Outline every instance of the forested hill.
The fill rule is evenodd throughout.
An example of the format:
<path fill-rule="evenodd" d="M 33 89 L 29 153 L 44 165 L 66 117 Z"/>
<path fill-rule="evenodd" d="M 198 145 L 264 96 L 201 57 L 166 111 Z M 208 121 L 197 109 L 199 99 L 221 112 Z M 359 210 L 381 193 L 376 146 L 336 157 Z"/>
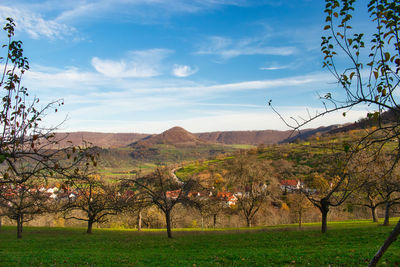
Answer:
<path fill-rule="evenodd" d="M 62 139 L 60 146 L 67 146 L 71 142 L 75 145 L 81 145 L 85 141 L 89 142 L 98 147 L 107 148 L 125 147 L 134 144 L 145 145 L 145 146 L 157 144 L 190 144 L 194 145 L 208 143 L 212 144 L 215 143 L 231 145 L 232 144 L 246 144 L 250 145 L 269 144 L 275 144 L 294 141 L 296 139 L 305 139 L 314 134 L 319 133 L 324 133 L 341 128 L 336 125 L 324 127 L 313 129 L 305 129 L 298 133 L 294 133 L 290 130 L 285 131 L 273 130 L 245 131 L 224 131 L 195 133 L 191 133 L 180 127 L 174 127 L 160 134 L 130 133 L 115 133 L 83 132 L 57 133 L 57 138 Z"/>
<path fill-rule="evenodd" d="M 175 139 L 179 137 L 184 137 L 183 142 L 189 141 L 195 143 L 204 142 L 209 143 L 232 144 L 247 144 L 251 145 L 268 144 L 276 144 L 282 142 L 290 136 L 291 131 L 265 130 L 261 130 L 259 131 L 220 131 L 214 132 L 192 133 L 188 132 L 184 134 L 175 136 L 176 137 L 170 136 L 168 138 Z M 71 132 L 67 133 L 58 133 L 58 138 L 62 138 L 64 140 L 59 144 L 62 146 L 66 146 L 70 140 L 75 145 L 82 145 L 84 140 L 91 143 L 95 146 L 104 148 L 119 147 L 124 147 L 134 143 L 143 144 L 156 143 L 163 142 L 160 135 L 137 133 L 111 133 L 89 132 Z M 178 142 L 178 140 L 173 140 L 174 142 Z"/>
<path fill-rule="evenodd" d="M 279 143 L 283 141 L 289 137 L 292 131 L 265 130 L 261 130 L 257 131 L 222 131 L 212 132 L 196 133 L 195 135 L 201 139 L 210 142 L 214 143 L 231 144 L 247 144 L 251 145 L 268 144 L 275 144 Z"/>
<path fill-rule="evenodd" d="M 73 145 L 82 145 L 85 141 L 90 143 L 94 146 L 105 148 L 119 147 L 123 147 L 149 136 L 149 134 L 135 133 L 111 133 L 89 132 L 71 132 L 67 133 L 57 133 L 56 136 L 57 139 L 61 139 L 60 146 L 63 147 L 68 146 L 71 141 Z"/>
<path fill-rule="evenodd" d="M 160 134 L 146 137 L 136 142 L 131 145 L 132 146 L 150 147 L 156 145 L 164 145 L 185 146 L 193 146 L 205 144 L 208 142 L 199 138 L 195 135 L 191 133 L 180 127 L 174 127 L 167 130 Z"/>

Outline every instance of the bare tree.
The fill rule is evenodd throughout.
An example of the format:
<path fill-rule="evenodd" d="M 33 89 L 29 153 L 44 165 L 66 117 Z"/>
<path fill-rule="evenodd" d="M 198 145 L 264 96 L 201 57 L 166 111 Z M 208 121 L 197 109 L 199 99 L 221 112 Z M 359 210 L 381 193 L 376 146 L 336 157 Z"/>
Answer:
<path fill-rule="evenodd" d="M 308 172 L 304 181 L 304 186 L 300 190 L 321 213 L 321 232 L 326 234 L 327 230 L 328 213 L 329 213 L 331 207 L 337 207 L 343 204 L 349 197 L 360 185 L 354 177 L 355 173 L 348 169 L 348 153 L 339 147 L 329 146 L 324 148 L 320 147 L 319 149 L 322 154 L 316 156 L 308 155 L 308 152 L 305 152 L 303 165 L 304 164 L 312 167 L 303 169 Z"/>
<path fill-rule="evenodd" d="M 248 155 L 240 154 L 227 162 L 227 169 L 228 171 L 227 176 L 229 180 L 230 187 L 235 191 L 235 196 L 237 199 L 236 205 L 246 220 L 247 227 L 252 227 L 252 221 L 262 205 L 264 205 L 268 197 L 272 195 L 272 192 L 277 192 L 274 188 L 277 184 L 276 180 L 273 175 L 273 170 L 269 161 L 259 160 L 255 157 Z"/>
<path fill-rule="evenodd" d="M 108 183 L 98 174 L 96 170 L 98 158 L 98 154 L 94 148 L 84 149 L 83 153 L 81 149 L 73 149 L 70 157 L 78 157 L 79 154 L 83 154 L 83 158 L 74 169 L 69 168 L 61 173 L 64 180 L 71 193 L 60 201 L 60 208 L 64 213 L 65 219 L 74 219 L 82 221 L 86 221 L 88 225 L 87 230 L 88 235 L 92 233 L 92 228 L 94 223 L 101 223 L 107 221 L 108 215 L 115 215 L 121 212 L 131 206 L 135 199 L 135 194 L 126 194 L 125 188 L 119 183 Z M 66 161 L 67 167 L 70 162 Z"/>
<path fill-rule="evenodd" d="M 383 154 L 372 163 L 374 164 L 370 164 L 374 169 L 369 171 L 371 175 L 375 176 L 375 179 L 370 179 L 370 186 L 372 186 L 371 190 L 378 195 L 378 202 L 374 205 L 383 205 L 385 209 L 384 224 L 383 222 L 384 227 L 389 225 L 390 213 L 390 209 L 395 205 L 400 203 L 400 167 L 398 162 L 394 165 L 392 164 L 393 160 L 390 155 L 385 155 Z"/>
<path fill-rule="evenodd" d="M 311 203 L 307 198 L 301 191 L 302 190 L 297 190 L 287 195 L 287 199 L 290 209 L 290 211 L 294 214 L 296 218 L 298 223 L 298 227 L 301 228 L 304 215 L 304 213 L 312 207 Z"/>
<path fill-rule="evenodd" d="M 83 170 L 78 171 L 80 172 L 76 172 L 71 176 L 70 176 L 67 182 L 74 194 L 68 196 L 62 204 L 61 210 L 65 211 L 63 216 L 67 219 L 74 219 L 88 222 L 87 223 L 87 233 L 92 234 L 92 228 L 94 223 L 102 223 L 107 221 L 107 216 L 114 215 L 122 212 L 126 208 L 132 205 L 131 203 L 134 202 L 134 195 L 125 195 L 118 183 L 111 184 L 104 181 L 100 175 Z"/>
<path fill-rule="evenodd" d="M 0 189 L 0 206 L 3 212 L 2 214 L 15 221 L 17 225 L 17 237 L 22 239 L 23 224 L 32 220 L 36 216 L 50 211 L 54 201 L 44 189 L 41 185 L 31 179 L 28 184 L 26 181 L 23 185 L 3 185 Z"/>
<path fill-rule="evenodd" d="M 199 192 L 200 195 L 195 199 L 196 207 L 200 213 L 202 220 L 202 227 L 203 225 L 203 218 L 206 217 L 212 216 L 213 228 L 216 228 L 218 215 L 230 208 L 228 196 L 223 194 L 228 186 L 228 181 L 220 174 L 224 172 L 220 165 L 212 163 L 208 165 L 207 174 L 205 177 L 200 177 L 201 183 L 203 188 L 202 192 Z"/>
<path fill-rule="evenodd" d="M 63 104 L 62 100 L 51 102 L 39 108 L 39 98 L 29 96 L 28 89 L 21 85 L 22 78 L 25 72 L 29 70 L 29 64 L 27 59 L 23 54 L 22 42 L 13 40 L 15 23 L 11 18 L 7 18 L 7 22 L 4 29 L 7 33 L 8 39 L 8 43 L 3 46 L 6 50 L 6 57 L 1 57 L 2 69 L 0 76 L 0 89 L 2 93 L 0 109 L 0 161 L 1 165 L 0 172 L 0 184 L 15 183 L 21 184 L 33 177 L 43 176 L 48 176 L 50 170 L 57 169 L 57 163 L 63 153 L 59 150 L 55 149 L 58 143 L 53 132 L 56 127 L 50 128 L 44 128 L 39 125 L 41 121 L 51 109 L 57 110 L 58 106 Z"/>
<path fill-rule="evenodd" d="M 374 223 L 378 221 L 376 214 L 376 209 L 380 206 L 384 206 L 385 213 L 383 226 L 389 226 L 390 210 L 394 205 L 400 204 L 400 168 L 398 163 L 393 164 L 394 161 L 393 156 L 382 151 L 378 157 L 373 160 L 364 157 L 359 157 L 357 161 L 359 166 L 366 165 L 363 167 L 364 171 L 359 173 L 360 177 L 358 179 L 363 185 L 356 190 L 352 200 L 354 204 L 361 205 L 370 208 Z M 367 154 L 367 151 L 363 151 L 363 154 Z"/>
<path fill-rule="evenodd" d="M 53 132 L 58 126 L 48 128 L 41 126 L 41 122 L 48 112 L 52 111 L 57 112 L 57 108 L 64 103 L 60 99 L 41 106 L 38 98 L 29 96 L 28 89 L 21 84 L 24 75 L 29 69 L 29 63 L 23 52 L 22 42 L 13 39 L 15 26 L 13 19 L 7 17 L 4 29 L 7 35 L 8 42 L 1 47 L 6 50 L 6 56 L 0 58 L 1 67 L 0 78 L 1 101 L 0 108 L 0 185 L 3 189 L 14 190 L 13 197 L 19 197 L 23 206 L 26 202 L 37 201 L 43 197 L 38 193 L 33 193 L 32 185 L 40 180 L 44 184 L 46 179 L 54 175 L 74 166 L 82 158 L 80 154 L 61 169 L 60 161 L 65 160 L 69 152 L 69 148 L 59 149 L 58 141 Z M 29 215 L 23 219 L 18 214 L 13 215 L 8 206 L 5 213 L 17 220 L 18 232 L 22 229 L 22 223 L 32 216 L 35 209 L 29 208 Z M 3 200 L 11 196 L 4 192 L 0 192 Z M 37 213 L 43 212 L 43 207 L 38 205 Z M 12 198 L 7 201 L 13 203 Z M 14 203 L 13 207 L 20 206 Z M 20 209 L 24 210 L 21 205 Z"/>
<path fill-rule="evenodd" d="M 190 179 L 184 182 L 172 177 L 171 172 L 168 168 L 158 168 L 152 173 L 126 182 L 131 183 L 141 191 L 147 202 L 155 205 L 164 213 L 168 238 L 172 238 L 171 225 L 171 214 L 175 206 L 180 203 L 190 203 L 191 201 L 188 195 L 191 190 L 196 190 L 197 183 L 193 180 Z"/>
<path fill-rule="evenodd" d="M 354 195 L 352 195 L 350 202 L 355 205 L 364 206 L 370 209 L 371 213 L 371 217 L 373 222 L 378 222 L 377 209 L 383 203 L 378 199 L 379 195 L 379 194 L 376 189 L 376 180 L 371 180 L 373 181 L 366 181 L 363 186 L 358 188 L 358 190 L 356 190 Z"/>

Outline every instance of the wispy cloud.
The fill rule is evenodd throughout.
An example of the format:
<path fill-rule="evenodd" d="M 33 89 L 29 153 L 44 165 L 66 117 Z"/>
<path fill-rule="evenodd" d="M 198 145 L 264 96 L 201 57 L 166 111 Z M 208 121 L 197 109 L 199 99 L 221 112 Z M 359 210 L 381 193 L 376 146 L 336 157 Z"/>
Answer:
<path fill-rule="evenodd" d="M 278 70 L 294 68 L 296 66 L 293 64 L 283 65 L 277 64 L 273 63 L 275 64 L 270 64 L 269 66 L 263 67 L 258 68 L 261 70 L 265 70 L 269 71 Z"/>
<path fill-rule="evenodd" d="M 70 67 L 65 69 L 49 68 L 41 66 L 33 65 L 31 69 L 26 75 L 26 81 L 34 87 L 44 90 L 50 89 L 42 93 L 48 94 L 52 88 L 58 88 L 69 89 L 70 92 L 76 91 L 81 92 L 81 90 L 99 92 L 106 90 L 107 92 L 114 91 L 132 95 L 132 93 L 141 94 L 152 94 L 157 93 L 193 96 L 194 94 L 198 95 L 213 96 L 216 94 L 237 91 L 261 90 L 285 87 L 291 87 L 320 84 L 326 84 L 331 78 L 330 73 L 314 73 L 305 75 L 293 76 L 276 79 L 254 80 L 232 83 L 201 83 L 188 80 L 176 79 L 169 79 L 158 77 L 148 76 L 141 79 L 137 79 L 136 73 L 120 66 L 120 61 L 110 61 L 111 63 L 100 64 L 96 69 L 98 71 L 85 71 L 74 67 Z M 115 78 L 119 78 L 118 83 L 115 83 Z M 114 69 L 111 67 L 115 65 Z"/>
<path fill-rule="evenodd" d="M 155 22 L 160 19 L 167 18 L 174 14 L 185 13 L 195 13 L 204 10 L 226 5 L 247 5 L 248 1 L 244 0 L 197 0 L 193 1 L 179 0 L 106 0 L 92 1 L 70 0 L 48 1 L 19 1 L 5 0 L 3 4 L 0 4 L 0 20 L 10 17 L 14 18 L 17 25 L 17 31 L 25 32 L 33 39 L 47 38 L 54 39 L 61 39 L 67 37 L 74 36 L 74 39 L 82 39 L 78 35 L 78 30 L 71 25 L 79 25 L 79 21 L 86 20 L 99 20 L 100 18 L 109 17 L 114 19 L 131 20 L 135 20 L 138 22 Z"/>
<path fill-rule="evenodd" d="M 198 70 L 197 68 L 193 68 L 187 65 L 179 65 L 175 64 L 172 70 L 172 75 L 176 76 L 177 77 L 187 77 L 192 75 L 195 74 Z"/>
<path fill-rule="evenodd" d="M 4 19 L 8 17 L 12 17 L 15 21 L 17 27 L 15 31 L 23 31 L 25 32 L 34 39 L 39 39 L 43 37 L 47 38 L 54 39 L 64 38 L 65 36 L 69 36 L 76 33 L 76 29 L 65 24 L 58 22 L 54 20 L 47 20 L 40 14 L 27 9 L 21 8 L 2 6 L 0 4 L 0 19 Z"/>
<path fill-rule="evenodd" d="M 173 52 L 173 51 L 165 49 L 150 49 L 148 50 L 133 51 L 129 52 L 126 59 L 122 59 L 118 61 L 105 59 L 101 59 L 97 57 L 94 57 L 91 62 L 93 67 L 100 73 L 107 77 L 118 78 L 137 78 L 152 77 L 160 75 L 161 63 L 163 59 Z"/>
<path fill-rule="evenodd" d="M 69 2 L 68 7 L 59 14 L 56 21 L 71 22 L 84 19 L 89 17 L 94 18 L 99 16 L 117 12 L 121 15 L 120 18 L 134 20 L 146 23 L 165 19 L 175 14 L 196 13 L 229 5 L 238 6 L 245 6 L 252 5 L 254 2 L 247 0 L 193 0 L 189 1 L 185 0 L 103 0 L 92 2 L 83 2 L 79 0 L 65 0 L 62 2 Z"/>
<path fill-rule="evenodd" d="M 147 132 L 159 132 L 175 125 L 180 125 L 192 131 L 231 130 L 268 129 L 284 129 L 283 123 L 264 106 L 259 101 L 257 104 L 241 99 L 237 102 L 226 101 L 226 92 L 245 92 L 248 96 L 253 91 L 265 90 L 266 94 L 275 88 L 292 87 L 297 91 L 302 90 L 306 92 L 312 91 L 316 84 L 329 80 L 329 74 L 319 73 L 301 76 L 286 77 L 279 79 L 246 81 L 237 83 L 207 84 L 198 83 L 184 79 L 167 79 L 158 77 L 139 79 L 130 76 L 120 77 L 116 83 L 115 78 L 100 72 L 90 71 L 83 71 L 77 68 L 57 69 L 36 66 L 32 66 L 32 70 L 28 72 L 24 80 L 26 87 L 37 90 L 30 91 L 40 96 L 45 95 L 47 99 L 40 99 L 45 103 L 63 96 L 66 104 L 62 111 L 50 117 L 46 122 L 55 124 L 63 120 L 65 116 L 69 117 L 64 130 L 84 130 L 130 132 L 128 131 Z M 299 109 L 279 107 L 283 115 L 289 117 L 298 114 L 302 115 L 307 108 Z M 323 119 L 323 123 L 318 125 L 344 121 L 338 114 L 336 119 Z M 346 117 L 346 120 L 355 120 L 354 117 Z"/>
<path fill-rule="evenodd" d="M 225 59 L 227 59 L 243 55 L 271 55 L 286 56 L 294 54 L 296 52 L 296 48 L 291 46 L 284 46 L 280 47 L 268 46 L 262 38 L 246 38 L 236 41 L 235 41 L 230 38 L 218 36 L 213 36 L 215 37 L 210 37 L 208 42 L 204 43 L 196 53 L 201 54 L 218 55 Z"/>
<path fill-rule="evenodd" d="M 272 67 L 261 67 L 260 70 L 278 70 L 285 69 L 288 67 L 282 66 L 274 66 Z"/>

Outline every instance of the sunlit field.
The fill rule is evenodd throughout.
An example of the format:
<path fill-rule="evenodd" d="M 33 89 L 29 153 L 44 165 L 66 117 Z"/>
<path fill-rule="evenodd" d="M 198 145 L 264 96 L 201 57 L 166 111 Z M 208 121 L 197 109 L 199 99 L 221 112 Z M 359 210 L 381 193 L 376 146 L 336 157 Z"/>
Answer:
<path fill-rule="evenodd" d="M 203 231 L 199 229 L 177 229 L 173 231 L 174 239 L 168 239 L 164 230 L 145 230 L 141 232 L 134 230 L 102 229 L 95 229 L 92 235 L 86 234 L 84 228 L 60 228 L 28 227 L 24 228 L 24 237 L 20 240 L 16 239 L 15 227 L 3 227 L 0 233 L 0 266 L 365 266 L 394 226 L 394 220 L 391 227 L 385 227 L 366 221 L 347 221 L 341 222 L 329 223 L 329 229 L 327 234 L 320 234 L 319 224 L 305 224 L 302 230 L 298 230 L 297 225 L 285 225 L 247 229 L 220 229 Z M 380 263 L 383 266 L 400 266 L 400 244 L 396 241 L 389 249 Z"/>

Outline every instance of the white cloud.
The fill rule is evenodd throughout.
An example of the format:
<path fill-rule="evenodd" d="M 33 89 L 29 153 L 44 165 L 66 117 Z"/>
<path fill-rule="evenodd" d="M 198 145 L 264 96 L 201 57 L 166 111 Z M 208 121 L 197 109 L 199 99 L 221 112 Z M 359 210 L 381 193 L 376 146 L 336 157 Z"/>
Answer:
<path fill-rule="evenodd" d="M 98 62 L 94 59 L 97 72 L 86 71 L 71 67 L 64 69 L 49 68 L 41 66 L 33 65 L 24 78 L 26 85 L 31 89 L 37 88 L 37 94 L 49 96 L 53 94 L 57 97 L 57 88 L 64 89 L 63 93 L 78 92 L 84 97 L 84 92 L 116 92 L 121 92 L 121 99 L 124 98 L 123 94 L 129 95 L 140 94 L 155 94 L 185 96 L 189 98 L 195 96 L 199 97 L 214 98 L 226 93 L 227 92 L 245 92 L 251 90 L 264 90 L 276 88 L 305 87 L 309 91 L 327 84 L 332 78 L 329 73 L 315 73 L 307 75 L 286 77 L 277 79 L 258 80 L 246 81 L 234 83 L 222 83 L 220 84 L 200 83 L 185 79 L 168 79 L 148 76 L 141 79 L 137 79 L 137 74 L 128 68 L 126 62 L 125 65 L 118 61 L 103 62 L 103 60 L 99 60 L 100 64 L 96 65 Z M 115 82 L 115 78 L 119 78 L 118 83 Z"/>
<path fill-rule="evenodd" d="M 200 48 L 196 53 L 201 54 L 218 55 L 225 59 L 227 59 L 243 55 L 270 55 L 287 56 L 296 53 L 296 48 L 291 46 L 274 47 L 264 44 L 265 41 L 261 38 L 245 38 L 238 41 L 234 41 L 229 38 L 217 36 L 209 37 L 209 42 L 203 44 Z"/>
<path fill-rule="evenodd" d="M 127 132 L 131 131 L 152 132 L 166 129 L 175 125 L 180 125 L 192 131 L 276 129 L 283 129 L 282 123 L 264 106 L 262 102 L 250 102 L 246 99 L 236 98 L 239 102 L 227 101 L 227 92 L 233 97 L 238 96 L 233 92 L 247 92 L 242 95 L 251 95 L 255 91 L 265 90 L 266 95 L 278 88 L 292 88 L 297 91 L 311 92 L 318 86 L 329 81 L 329 74 L 320 73 L 269 80 L 258 80 L 221 84 L 204 84 L 184 79 L 147 78 L 139 79 L 130 76 L 122 77 L 118 76 L 118 83 L 115 78 L 95 71 L 85 71 L 75 68 L 57 69 L 33 65 L 31 69 L 24 78 L 24 85 L 30 89 L 31 95 L 38 95 L 41 99 L 41 103 L 47 103 L 55 99 L 64 98 L 65 106 L 56 114 L 44 120 L 55 125 L 68 115 L 69 119 L 64 127 L 67 131 L 84 130 L 115 132 Z M 281 113 L 285 115 L 293 115 L 302 114 L 296 109 Z M 290 92 L 282 92 L 283 96 L 290 94 Z"/>
<path fill-rule="evenodd" d="M 232 5 L 236 6 L 251 5 L 251 1 L 245 0 L 193 0 L 189 1 L 185 0 L 101 0 L 99 1 L 86 3 L 79 0 L 70 0 L 67 2 L 72 2 L 67 10 L 63 11 L 58 17 L 57 20 L 62 21 L 71 21 L 85 17 L 114 12 L 119 10 L 121 14 L 127 14 L 134 15 L 142 20 L 166 17 L 178 13 L 193 13 L 200 12 L 204 10 L 217 8 L 221 6 Z"/>
<path fill-rule="evenodd" d="M 197 68 L 193 68 L 187 65 L 174 65 L 172 72 L 173 75 L 177 77 L 187 77 L 192 75 L 196 73 L 198 70 Z"/>
<path fill-rule="evenodd" d="M 302 85 L 316 83 L 321 84 L 332 78 L 329 74 L 321 73 L 317 73 L 313 74 L 300 76 L 295 76 L 277 79 L 263 80 L 247 81 L 235 83 L 231 83 L 209 86 L 207 90 L 216 91 L 238 91 L 255 90 L 272 88 L 287 87 L 297 86 Z"/>
<path fill-rule="evenodd" d="M 272 64 L 271 66 L 267 67 L 261 67 L 260 70 L 279 70 L 291 68 L 294 66 L 290 65 L 284 65 Z"/>
<path fill-rule="evenodd" d="M 67 26 L 66 24 L 59 23 L 54 20 L 47 20 L 43 18 L 40 14 L 27 9 L 21 8 L 15 8 L 4 6 L 0 6 L 0 19 L 4 19 L 8 17 L 12 17 L 16 24 L 16 31 L 23 31 L 25 32 L 34 39 L 39 39 L 42 37 L 53 39 L 57 39 L 74 34 L 77 30 L 75 28 Z"/>
<path fill-rule="evenodd" d="M 161 61 L 169 54 L 173 52 L 171 50 L 163 49 L 149 49 L 151 50 L 132 51 L 128 54 L 127 58 L 118 61 L 103 59 L 96 57 L 92 58 L 92 66 L 100 73 L 107 77 L 116 78 L 137 78 L 152 77 L 160 75 Z"/>

